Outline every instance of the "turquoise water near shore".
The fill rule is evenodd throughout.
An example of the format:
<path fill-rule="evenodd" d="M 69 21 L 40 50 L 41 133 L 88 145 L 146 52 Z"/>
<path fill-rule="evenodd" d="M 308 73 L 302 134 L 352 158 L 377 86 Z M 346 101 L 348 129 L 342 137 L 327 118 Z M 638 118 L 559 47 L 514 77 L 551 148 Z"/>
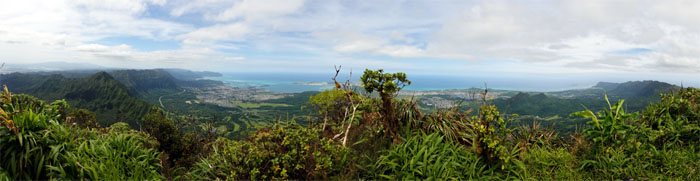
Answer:
<path fill-rule="evenodd" d="M 412 81 L 411 85 L 406 87 L 405 90 L 423 91 L 428 90 L 442 90 L 457 89 L 480 88 L 487 86 L 491 89 L 515 90 L 520 91 L 555 91 L 590 87 L 594 85 L 598 82 L 595 78 L 589 78 L 533 77 L 511 76 L 474 77 L 458 76 L 413 75 L 408 75 L 408 79 Z M 295 93 L 306 91 L 321 91 L 332 88 L 332 74 L 296 73 L 223 73 L 223 76 L 210 78 L 214 80 L 218 80 L 235 87 L 254 87 L 266 89 L 275 92 Z M 359 75 L 354 75 L 350 80 L 355 83 L 359 82 Z M 339 76 L 337 79 L 341 81 L 347 80 L 347 76 Z"/>

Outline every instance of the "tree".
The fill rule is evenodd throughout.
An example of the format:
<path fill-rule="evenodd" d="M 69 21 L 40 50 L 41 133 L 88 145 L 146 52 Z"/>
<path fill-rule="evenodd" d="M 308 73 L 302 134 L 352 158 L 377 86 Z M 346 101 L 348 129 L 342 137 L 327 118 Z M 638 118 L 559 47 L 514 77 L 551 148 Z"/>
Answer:
<path fill-rule="evenodd" d="M 411 81 L 407 80 L 406 74 L 401 72 L 393 73 L 384 73 L 383 69 L 373 70 L 366 69 L 361 77 L 362 84 L 366 91 L 370 93 L 377 91 L 382 101 L 383 123 L 389 134 L 389 135 L 393 137 L 395 142 L 397 141 L 398 122 L 395 115 L 392 100 L 396 93 L 406 86 L 411 84 Z"/>
<path fill-rule="evenodd" d="M 142 124 L 146 132 L 155 138 L 160 144 L 160 150 L 166 152 L 170 160 L 175 160 L 183 157 L 182 142 L 181 136 L 178 130 L 173 122 L 165 116 L 165 114 L 162 110 L 155 106 L 152 106 L 148 114 L 145 115 L 142 119 Z"/>
<path fill-rule="evenodd" d="M 322 130 L 325 131 L 328 118 L 333 121 L 341 121 L 343 117 L 343 113 L 342 110 L 347 107 L 348 102 L 346 99 L 346 91 L 337 89 L 333 89 L 331 90 L 326 90 L 316 95 L 310 97 L 308 102 L 312 109 L 318 110 L 319 115 L 323 116 Z"/>
<path fill-rule="evenodd" d="M 99 128 L 100 126 L 96 121 L 96 114 L 85 109 L 75 109 L 70 112 L 71 118 L 70 120 L 78 126 L 82 128 Z"/>

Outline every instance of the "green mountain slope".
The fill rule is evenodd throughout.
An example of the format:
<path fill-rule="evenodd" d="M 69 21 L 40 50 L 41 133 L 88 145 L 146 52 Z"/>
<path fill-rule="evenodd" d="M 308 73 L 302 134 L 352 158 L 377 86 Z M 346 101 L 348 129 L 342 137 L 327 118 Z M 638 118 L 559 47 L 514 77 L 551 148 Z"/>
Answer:
<path fill-rule="evenodd" d="M 106 72 L 100 72 L 85 78 L 66 78 L 60 75 L 51 75 L 47 76 L 26 74 L 13 74 L 10 76 L 3 76 L 3 84 L 7 85 L 9 89 L 15 92 L 33 95 L 41 99 L 51 101 L 61 99 L 66 99 L 66 101 L 77 108 L 87 109 L 97 114 L 97 119 L 102 126 L 107 126 L 117 122 L 125 122 L 134 128 L 138 128 L 138 122 L 152 105 L 137 98 L 137 94 L 129 88 L 115 79 Z"/>
<path fill-rule="evenodd" d="M 154 89 L 178 89 L 178 85 L 176 84 L 176 80 L 171 75 L 164 71 L 158 70 L 119 70 L 117 71 L 113 71 L 109 73 L 110 75 L 130 89 L 139 93 L 146 93 Z"/>
<path fill-rule="evenodd" d="M 680 87 L 667 83 L 656 81 L 632 81 L 623 83 L 608 83 L 602 82 L 591 88 L 587 89 L 573 90 L 545 93 L 520 93 L 509 98 L 495 99 L 494 104 L 508 114 L 512 113 L 522 115 L 520 119 L 524 121 L 535 119 L 549 123 L 556 123 L 559 130 L 566 132 L 565 130 L 573 131 L 576 125 L 583 123 L 585 119 L 574 117 L 568 115 L 585 108 L 596 110 L 607 106 L 604 100 L 605 93 L 612 102 L 622 99 L 625 99 L 625 109 L 631 112 L 644 110 L 647 106 L 660 100 L 659 94 L 664 93 L 671 93 L 680 89 Z"/>

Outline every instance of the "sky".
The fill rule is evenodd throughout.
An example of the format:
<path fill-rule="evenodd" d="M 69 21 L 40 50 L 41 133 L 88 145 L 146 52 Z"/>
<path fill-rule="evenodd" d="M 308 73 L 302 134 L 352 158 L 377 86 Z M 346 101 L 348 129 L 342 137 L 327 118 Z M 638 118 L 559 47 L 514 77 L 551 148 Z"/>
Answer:
<path fill-rule="evenodd" d="M 421 74 L 442 75 L 468 75 L 562 76 L 630 77 L 640 79 L 662 79 L 691 82 L 700 72 L 700 1 L 688 0 L 530 0 L 514 1 L 486 0 L 482 1 L 450 0 L 244 0 L 45 0 L 5 0 L 0 7 L 0 61 L 8 63 L 73 62 L 125 68 L 179 68 L 225 72 L 332 72 L 335 64 L 359 72 L 366 68 Z"/>

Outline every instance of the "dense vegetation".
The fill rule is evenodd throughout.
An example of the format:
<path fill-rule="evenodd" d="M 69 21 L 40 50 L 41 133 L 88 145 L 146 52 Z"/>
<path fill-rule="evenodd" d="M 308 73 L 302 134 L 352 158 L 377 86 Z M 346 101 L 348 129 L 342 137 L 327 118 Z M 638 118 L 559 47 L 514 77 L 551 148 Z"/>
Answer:
<path fill-rule="evenodd" d="M 632 111 L 641 111 L 651 104 L 660 101 L 659 94 L 667 94 L 679 89 L 679 87 L 666 83 L 655 81 L 632 81 L 634 82 L 616 83 L 608 83 L 602 82 L 592 88 L 543 93 L 526 93 L 520 92 L 508 98 L 495 99 L 493 104 L 507 112 L 522 115 L 515 119 L 516 124 L 538 121 L 548 125 L 552 125 L 563 134 L 570 134 L 574 132 L 586 122 L 586 120 L 578 117 L 569 115 L 571 113 L 580 110 L 582 106 L 593 108 L 599 108 L 607 105 L 603 95 L 607 95 L 612 100 L 626 100 L 624 105 L 625 109 Z M 476 108 L 473 103 L 469 108 Z"/>
<path fill-rule="evenodd" d="M 679 89 L 676 93 L 662 95 L 660 101 L 646 108 L 642 114 L 625 112 L 625 105 L 623 99 L 612 105 L 606 95 L 602 95 L 601 111 L 586 110 L 573 113 L 571 117 L 580 116 L 589 119 L 582 131 L 561 137 L 556 130 L 536 122 L 514 126 L 512 122 L 518 115 L 502 115 L 484 91 L 480 97 L 479 108 L 474 111 L 462 111 L 458 108 L 447 110 L 438 110 L 431 113 L 421 113 L 412 100 L 363 96 L 348 86 L 323 92 L 311 98 L 309 102 L 318 112 L 319 119 L 303 130 L 316 130 L 317 134 L 311 134 L 301 137 L 285 135 L 298 135 L 297 129 L 281 129 L 277 126 L 259 131 L 237 144 L 221 145 L 217 147 L 219 151 L 205 159 L 189 175 L 197 179 L 209 178 L 250 179 L 252 174 L 267 173 L 265 178 L 295 178 L 302 179 L 325 178 L 414 179 L 582 179 L 699 179 L 700 174 L 697 170 L 700 159 L 700 152 L 695 147 L 698 142 L 698 103 L 700 99 L 700 91 L 692 88 Z M 311 139 L 328 139 L 348 149 L 335 148 L 345 155 L 340 161 L 346 165 L 331 164 L 329 168 L 319 169 L 302 165 L 310 163 L 302 157 L 293 157 L 304 175 L 293 177 L 278 177 L 285 171 L 274 166 L 280 162 L 275 157 L 255 159 L 258 163 L 270 163 L 251 167 L 232 164 L 231 159 L 246 157 L 223 156 L 220 150 L 236 150 L 225 154 L 249 154 L 252 149 L 269 155 L 298 153 L 298 148 L 250 149 L 239 145 L 264 144 L 260 136 L 272 137 L 293 142 Z M 394 78 L 389 74 L 379 82 L 395 81 L 396 86 L 405 81 Z M 364 80 L 364 86 L 382 86 L 371 78 Z M 335 157 L 338 152 L 318 151 L 322 156 Z M 327 177 L 327 170 L 344 170 L 333 177 Z M 384 101 L 392 101 L 392 107 L 386 108 Z M 379 75 L 377 70 L 368 76 Z M 394 116 L 385 116 L 392 111 Z M 315 155 L 305 159 L 319 157 Z"/>
<path fill-rule="evenodd" d="M 57 101 L 49 104 L 27 95 L 13 95 L 6 89 L 0 96 L 0 118 L 2 122 L 0 129 L 0 145 L 3 149 L 0 155 L 0 180 L 8 178 L 25 180 L 52 179 L 104 179 L 115 180 L 138 179 L 159 179 L 163 178 L 159 171 L 161 167 L 159 157 L 160 153 L 152 148 L 157 142 L 147 134 L 131 130 L 125 123 L 114 124 L 108 128 L 81 128 L 72 123 L 71 117 L 66 117 L 66 110 L 70 109 L 66 101 Z"/>
<path fill-rule="evenodd" d="M 4 83 L 15 92 L 23 93 L 36 96 L 41 99 L 49 102 L 64 99 L 76 108 L 86 109 L 96 113 L 97 118 L 97 122 L 104 126 L 108 126 L 114 123 L 121 122 L 126 122 L 134 128 L 138 128 L 138 120 L 146 114 L 150 105 L 146 102 L 139 99 L 137 93 L 128 87 L 113 78 L 111 75 L 104 72 L 100 72 L 88 77 L 80 78 L 67 78 L 57 74 L 44 76 L 40 75 L 10 74 L 3 77 Z"/>
<path fill-rule="evenodd" d="M 85 109 L 73 109 L 90 102 L 56 101 L 49 104 L 27 95 L 13 95 L 5 89 L 0 96 L 2 125 L 0 129 L 0 178 L 23 179 L 189 179 L 203 180 L 230 179 L 528 179 L 545 180 L 674 179 L 693 180 L 700 179 L 700 151 L 696 146 L 700 141 L 700 90 L 692 88 L 677 89 L 674 93 L 662 94 L 657 102 L 637 112 L 627 112 L 626 101 L 618 97 L 601 94 L 595 106 L 561 105 L 573 110 L 564 119 L 579 117 L 588 121 L 579 131 L 566 135 L 537 121 L 514 123 L 519 115 L 502 113 L 498 101 L 490 98 L 488 89 L 481 93 L 469 108 L 459 107 L 422 112 L 416 100 L 395 98 L 402 87 L 410 84 L 409 77 L 402 73 L 385 73 L 381 70 L 366 70 L 362 78 L 364 92 L 348 83 L 336 83 L 337 87 L 306 98 L 310 113 L 300 125 L 293 118 L 272 120 L 272 124 L 251 132 L 243 139 L 233 140 L 217 127 L 222 119 L 215 116 L 197 121 L 190 115 L 181 115 L 150 105 L 139 118 L 130 121 L 137 123 L 143 131 L 135 131 L 125 123 L 116 123 L 106 128 L 99 128 L 100 112 L 93 113 Z M 86 84 L 111 84 L 115 79 L 104 73 L 88 77 Z M 130 95 L 129 88 L 122 83 L 105 87 L 126 91 L 119 94 L 102 93 L 98 95 Z M 549 101 L 539 95 L 516 95 L 528 102 Z M 73 85 L 56 75 L 55 80 L 44 84 Z M 82 99 L 90 94 L 77 87 L 73 93 Z M 290 97 L 283 101 L 299 102 L 300 97 Z M 46 96 L 63 96 L 49 92 L 36 92 Z M 516 109 L 525 109 L 528 105 L 517 105 Z M 658 92 L 642 92 L 638 94 L 654 94 Z M 558 106 L 562 102 L 547 102 Z M 609 88 L 616 85 L 603 84 Z"/>

